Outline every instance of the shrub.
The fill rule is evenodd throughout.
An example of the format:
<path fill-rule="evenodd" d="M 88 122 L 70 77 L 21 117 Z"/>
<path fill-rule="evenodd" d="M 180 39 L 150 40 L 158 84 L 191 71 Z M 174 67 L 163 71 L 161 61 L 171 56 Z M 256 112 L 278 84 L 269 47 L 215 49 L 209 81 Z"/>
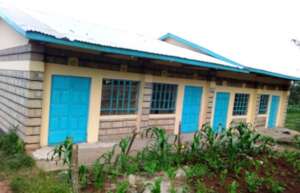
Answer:
<path fill-rule="evenodd" d="M 284 188 L 283 184 L 275 180 L 270 177 L 271 178 L 267 178 L 265 181 L 266 184 L 268 189 L 273 193 L 279 193 L 284 192 L 285 188 Z"/>
<path fill-rule="evenodd" d="M 87 167 L 88 166 L 82 165 L 81 165 L 78 170 L 79 176 L 79 180 L 81 187 L 85 188 L 86 187 L 87 187 L 89 179 L 88 172 L 89 174 L 89 171 Z"/>
<path fill-rule="evenodd" d="M 99 161 L 95 161 L 97 162 L 94 162 L 92 169 L 92 178 L 94 186 L 99 189 L 103 189 L 105 180 L 105 174 L 103 168 L 104 170 L 103 166 L 104 168 L 103 163 L 102 165 Z"/>
<path fill-rule="evenodd" d="M 7 155 L 11 155 L 19 153 L 24 153 L 25 149 L 24 143 L 17 135 L 15 130 L 11 130 L 8 134 L 1 134 L 0 137 L 0 151 L 4 152 Z"/>
<path fill-rule="evenodd" d="M 129 182 L 128 181 L 125 181 L 118 183 L 116 189 L 116 193 L 127 193 L 129 188 Z"/>
<path fill-rule="evenodd" d="M 150 189 L 151 193 L 161 193 L 161 186 L 162 178 L 156 178 L 154 182 L 155 183 L 151 183 L 147 185 L 151 188 Z"/>
<path fill-rule="evenodd" d="M 293 143 L 294 143 L 296 147 L 300 149 L 300 136 L 295 136 L 293 139 Z M 300 127 L 300 122 L 299 124 L 299 129 Z"/>
<path fill-rule="evenodd" d="M 33 167 L 35 163 L 33 159 L 29 156 L 23 153 L 19 153 L 8 157 L 7 163 L 7 167 L 8 165 L 9 169 L 16 170 L 23 168 L 28 168 Z"/>
<path fill-rule="evenodd" d="M 185 170 L 186 174 L 189 180 L 190 179 L 196 177 L 201 177 L 205 176 L 208 172 L 209 171 L 207 166 L 202 164 L 195 164 L 197 165 L 192 165 Z"/>
<path fill-rule="evenodd" d="M 237 193 L 238 191 L 239 184 L 235 181 L 234 181 L 229 185 L 228 189 L 228 193 Z"/>
<path fill-rule="evenodd" d="M 196 193 L 214 193 L 216 192 L 211 189 L 207 187 L 206 186 L 204 183 L 199 180 L 196 182 Z"/>
<path fill-rule="evenodd" d="M 175 151 L 172 150 L 172 145 L 168 143 L 169 139 L 168 135 L 164 129 L 156 128 L 148 128 L 145 133 L 146 137 L 150 137 L 154 138 L 154 142 L 143 150 L 148 151 L 144 154 L 147 155 L 148 159 L 150 158 L 151 159 L 158 160 L 159 166 L 160 169 L 166 168 L 175 163 L 174 154 Z"/>
<path fill-rule="evenodd" d="M 30 156 L 26 155 L 23 141 L 22 141 L 15 132 L 16 131 L 12 131 L 7 134 L 1 134 L 0 137 L 0 155 L 1 159 L 0 160 L 0 170 L 17 170 L 23 168 L 29 168 L 33 166 L 34 165 L 34 161 Z"/>
<path fill-rule="evenodd" d="M 257 192 L 261 185 L 262 185 L 263 181 L 262 179 L 258 177 L 256 173 L 252 172 L 246 172 L 245 175 L 245 179 L 247 186 L 248 191 L 252 193 L 255 192 Z"/>
<path fill-rule="evenodd" d="M 40 192 L 47 193 L 72 193 L 71 187 L 69 185 L 65 179 L 65 181 L 56 179 L 54 175 L 52 174 L 47 174 L 43 172 L 41 172 L 36 175 L 24 176 L 20 176 L 14 177 L 11 181 L 10 186 L 14 193 L 42 193 Z"/>
<path fill-rule="evenodd" d="M 300 170 L 300 152 L 296 152 L 295 150 L 295 152 L 291 151 L 285 151 L 281 153 L 280 156 L 284 159 L 290 164 L 299 172 Z"/>

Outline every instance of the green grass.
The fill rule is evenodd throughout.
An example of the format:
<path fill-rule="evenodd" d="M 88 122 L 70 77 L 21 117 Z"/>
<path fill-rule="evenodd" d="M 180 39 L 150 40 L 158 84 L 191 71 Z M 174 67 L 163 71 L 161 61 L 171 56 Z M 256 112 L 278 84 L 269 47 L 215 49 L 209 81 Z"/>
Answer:
<path fill-rule="evenodd" d="M 287 115 L 286 122 L 286 126 L 287 128 L 295 130 L 300 131 L 300 108 L 289 108 Z"/>
<path fill-rule="evenodd" d="M 25 153 L 24 148 L 24 144 L 14 132 L 7 134 L 0 134 L 0 180 L 7 180 L 9 183 L 13 192 L 14 193 L 72 193 L 71 188 L 67 180 L 68 179 L 66 175 L 60 175 L 59 173 L 51 172 L 46 173 L 37 168 L 33 159 Z"/>
<path fill-rule="evenodd" d="M 70 193 L 72 192 L 70 186 L 66 180 L 66 176 L 61 176 L 56 173 L 46 173 L 37 169 L 35 169 L 25 172 L 21 172 L 17 175 L 12 176 L 10 180 L 10 186 L 14 193 Z"/>

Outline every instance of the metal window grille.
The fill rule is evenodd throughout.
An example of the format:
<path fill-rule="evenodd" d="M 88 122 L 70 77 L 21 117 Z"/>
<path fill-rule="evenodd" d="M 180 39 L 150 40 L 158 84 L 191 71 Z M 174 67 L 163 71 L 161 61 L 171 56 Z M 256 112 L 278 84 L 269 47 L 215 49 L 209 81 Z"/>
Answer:
<path fill-rule="evenodd" d="M 150 113 L 153 114 L 159 114 L 174 113 L 175 111 L 175 107 L 177 95 L 177 85 L 169 84 L 154 83 L 153 86 L 152 99 L 151 104 L 151 108 Z"/>
<path fill-rule="evenodd" d="M 246 115 L 248 110 L 249 96 L 249 94 L 238 93 L 236 94 L 235 95 L 235 99 L 234 104 L 233 115 Z"/>
<path fill-rule="evenodd" d="M 266 114 L 267 112 L 269 100 L 269 95 L 261 95 L 260 98 L 259 110 L 259 114 Z"/>
<path fill-rule="evenodd" d="M 139 82 L 135 81 L 124 80 L 120 80 L 104 79 L 103 82 L 102 86 L 101 109 L 101 115 L 111 115 L 130 114 L 134 114 L 137 112 L 138 106 L 138 104 Z"/>

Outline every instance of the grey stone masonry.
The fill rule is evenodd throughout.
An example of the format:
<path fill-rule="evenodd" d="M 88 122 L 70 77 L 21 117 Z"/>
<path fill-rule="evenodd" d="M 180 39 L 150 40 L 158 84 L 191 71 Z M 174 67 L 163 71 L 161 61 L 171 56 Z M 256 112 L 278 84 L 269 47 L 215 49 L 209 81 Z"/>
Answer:
<path fill-rule="evenodd" d="M 265 128 L 266 126 L 266 124 L 267 116 L 263 116 L 259 117 L 256 117 L 255 122 L 255 128 Z"/>
<path fill-rule="evenodd" d="M 170 134 L 174 134 L 175 124 L 175 117 L 164 117 L 160 118 L 153 118 L 149 119 L 149 125 L 147 126 L 152 127 L 156 127 L 164 129 Z"/>
<path fill-rule="evenodd" d="M 266 118 L 261 117 L 257 116 L 259 115 L 259 111 L 260 99 L 261 95 L 259 93 L 256 97 L 255 115 L 254 124 L 254 128 L 258 128 L 265 127 L 265 124 Z"/>
<path fill-rule="evenodd" d="M 0 50 L 0 61 L 18 61 L 23 60 L 40 61 L 44 61 L 44 49 L 43 45 L 35 44 L 31 43 L 26 45 L 10 48 L 2 50 Z"/>
<path fill-rule="evenodd" d="M 213 108 L 214 99 L 215 93 L 215 89 L 213 88 L 209 88 L 208 90 L 207 109 L 205 119 L 205 123 L 211 124 L 209 123 L 211 123 Z"/>
<path fill-rule="evenodd" d="M 279 124 L 282 124 L 278 126 L 283 127 L 284 127 L 286 123 L 287 112 L 289 100 L 290 93 L 288 93 L 286 97 L 283 98 L 284 101 L 283 102 L 284 108 L 283 106 L 282 118 L 283 116 L 282 121 L 283 122 Z"/>
<path fill-rule="evenodd" d="M 233 118 L 230 124 L 231 127 L 235 127 L 239 125 L 241 123 L 246 123 L 247 121 L 247 119 L 245 118 Z"/>
<path fill-rule="evenodd" d="M 44 74 L 42 72 L 5 70 L 0 70 L 0 129 L 6 132 L 15 128 L 19 136 L 23 139 L 26 144 L 27 151 L 38 148 L 40 143 L 40 136 L 41 118 L 42 112 L 43 78 Z"/>
<path fill-rule="evenodd" d="M 152 92 L 153 84 L 148 82 L 145 82 L 144 87 L 142 106 L 142 109 L 140 121 L 140 130 L 141 132 L 145 129 L 149 128 L 149 119 L 151 104 Z"/>
<path fill-rule="evenodd" d="M 121 139 L 132 134 L 132 133 L 137 127 L 137 119 L 135 118 L 122 118 L 116 117 L 115 119 L 101 120 L 100 119 L 99 128 L 99 141 L 112 141 Z"/>

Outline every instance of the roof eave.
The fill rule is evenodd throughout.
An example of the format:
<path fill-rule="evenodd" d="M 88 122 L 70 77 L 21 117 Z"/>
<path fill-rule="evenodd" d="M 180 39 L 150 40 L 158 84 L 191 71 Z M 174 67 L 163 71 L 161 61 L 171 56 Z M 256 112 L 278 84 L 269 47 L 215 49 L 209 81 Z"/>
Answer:
<path fill-rule="evenodd" d="M 174 56 L 169 56 L 151 53 L 141 51 L 112 47 L 99 45 L 88 43 L 77 41 L 72 41 L 61 39 L 55 38 L 55 37 L 36 32 L 32 32 L 30 31 L 25 34 L 28 39 L 38 41 L 46 42 L 55 44 L 68 46 L 75 47 L 92 50 L 111 53 L 131 56 L 162 60 L 165 61 L 182 63 L 195 66 L 211 68 L 213 69 L 220 70 L 232 71 L 236 72 L 249 73 L 249 71 L 243 69 L 230 67 L 228 66 L 224 66 L 220 64 L 211 63 L 207 62 L 188 59 L 176 57 Z"/>

